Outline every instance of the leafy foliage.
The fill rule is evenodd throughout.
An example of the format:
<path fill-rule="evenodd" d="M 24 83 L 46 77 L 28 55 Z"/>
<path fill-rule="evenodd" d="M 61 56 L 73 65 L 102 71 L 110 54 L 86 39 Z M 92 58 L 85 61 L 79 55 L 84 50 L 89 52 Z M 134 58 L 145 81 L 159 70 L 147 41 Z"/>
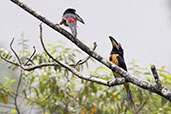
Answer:
<path fill-rule="evenodd" d="M 39 106 L 42 110 L 42 114 L 73 114 L 77 113 L 84 114 L 126 114 L 132 114 L 123 86 L 118 86 L 110 88 L 102 85 L 79 79 L 67 70 L 59 66 L 53 67 L 45 67 L 32 71 L 24 73 L 24 87 L 21 95 L 23 95 L 26 100 L 26 106 Z M 155 94 L 149 92 L 131 84 L 131 88 L 133 95 L 134 101 L 136 105 L 137 109 L 140 108 L 140 114 L 149 113 L 155 114 L 160 113 L 171 113 L 170 106 L 171 108 L 171 103 L 165 99 Z M 62 61 L 67 64 L 75 64 L 76 62 L 77 55 L 81 53 L 78 49 L 68 48 L 65 41 L 58 41 L 58 45 L 54 46 L 48 43 L 48 50 L 57 60 Z M 136 60 L 129 63 L 129 71 L 139 77 L 149 81 L 153 82 L 151 74 L 147 67 L 141 67 L 136 64 Z M 111 79 L 112 72 L 104 66 L 100 65 L 93 70 L 89 69 L 89 74 L 107 80 Z M 29 63 L 30 65 L 34 65 L 43 63 L 52 62 L 44 52 L 42 53 L 37 53 Z M 164 69 L 166 68 L 162 66 L 158 71 L 161 77 L 162 83 L 169 88 L 171 83 L 171 74 Z M 0 86 L 4 91 L 8 91 L 10 83 L 11 83 L 15 80 L 6 79 L 6 82 Z M 23 46 L 24 51 L 20 51 L 20 55 L 24 55 L 23 58 L 27 56 L 28 57 L 32 53 L 24 48 L 28 47 Z M 81 71 L 87 67 L 88 69 L 88 62 L 87 65 L 81 65 L 79 70 Z M 16 113 L 15 109 L 11 109 L 11 113 Z M 11 59 L 11 56 L 6 57 L 10 59 Z M 5 53 L 2 50 L 1 53 Z M 0 97 L 3 98 L 3 96 Z"/>

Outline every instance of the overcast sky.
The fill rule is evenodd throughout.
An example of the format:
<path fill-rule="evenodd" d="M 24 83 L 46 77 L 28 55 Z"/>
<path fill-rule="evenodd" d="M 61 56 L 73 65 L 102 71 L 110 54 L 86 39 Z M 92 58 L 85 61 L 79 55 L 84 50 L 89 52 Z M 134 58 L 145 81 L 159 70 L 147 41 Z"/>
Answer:
<path fill-rule="evenodd" d="M 138 59 L 141 66 L 150 64 L 148 63 L 152 63 L 159 67 L 165 65 L 171 73 L 171 15 L 170 0 L 21 0 L 26 4 L 55 23 L 59 23 L 63 12 L 66 8 L 71 7 L 76 9 L 78 14 L 83 18 L 86 24 L 84 25 L 78 23 L 78 38 L 84 41 L 88 46 L 96 41 L 98 46 L 96 51 L 104 57 L 107 58 L 111 50 L 111 44 L 108 35 L 112 35 L 120 42 L 125 51 L 125 58 L 128 63 L 133 59 Z M 39 27 L 40 21 L 36 19 L 32 16 L 8 0 L 1 0 L 0 5 L 0 47 L 6 47 L 8 50 L 9 44 L 13 36 L 14 37 L 19 40 L 19 35 L 24 31 L 24 37 L 30 41 L 30 46 L 35 46 L 40 48 L 39 35 Z M 62 35 L 56 32 L 50 28 L 44 25 L 43 35 L 46 41 L 46 42 L 54 44 L 57 40 L 61 40 L 65 39 Z M 65 29 L 70 30 L 65 27 Z"/>

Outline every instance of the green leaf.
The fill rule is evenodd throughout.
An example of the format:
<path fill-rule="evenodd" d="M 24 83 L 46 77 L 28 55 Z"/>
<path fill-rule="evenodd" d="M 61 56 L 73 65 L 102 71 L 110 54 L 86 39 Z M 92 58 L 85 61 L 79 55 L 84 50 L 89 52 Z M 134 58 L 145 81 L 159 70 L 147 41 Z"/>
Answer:
<path fill-rule="evenodd" d="M 145 72 L 144 75 L 151 75 L 151 73 L 149 72 Z"/>
<path fill-rule="evenodd" d="M 53 45 L 49 43 L 46 43 L 47 46 L 52 47 Z"/>
<path fill-rule="evenodd" d="M 44 112 L 41 114 L 48 114 L 50 113 Z"/>
<path fill-rule="evenodd" d="M 14 79 L 10 80 L 10 83 L 12 83 L 16 81 L 17 80 Z"/>
<path fill-rule="evenodd" d="M 34 76 L 33 76 L 30 81 L 30 86 L 32 84 L 35 78 Z"/>
<path fill-rule="evenodd" d="M 7 77 L 5 77 L 6 82 L 7 81 L 9 81 L 11 80 Z"/>
<path fill-rule="evenodd" d="M 57 51 L 55 50 L 54 50 L 50 53 L 53 54 Z"/>
<path fill-rule="evenodd" d="M 11 112 L 12 114 L 16 114 L 16 110 L 14 109 L 12 109 Z"/>

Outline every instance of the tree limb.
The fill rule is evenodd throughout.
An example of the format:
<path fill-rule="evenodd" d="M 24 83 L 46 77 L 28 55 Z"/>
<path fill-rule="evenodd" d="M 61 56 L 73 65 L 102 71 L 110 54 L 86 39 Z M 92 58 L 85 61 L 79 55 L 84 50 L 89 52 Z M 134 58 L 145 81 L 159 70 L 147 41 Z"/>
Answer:
<path fill-rule="evenodd" d="M 108 81 L 97 78 L 91 76 L 83 75 L 75 69 L 66 64 L 61 62 L 57 60 L 51 55 L 50 54 L 45 47 L 44 42 L 43 44 L 42 33 L 42 24 L 40 24 L 40 41 L 43 48 L 46 54 L 54 61 L 63 67 L 67 69 L 75 75 L 80 78 L 86 80 L 90 81 L 104 85 L 109 86 Z M 111 84 L 116 85 L 123 84 L 123 80 L 122 83 L 118 83 L 121 82 L 117 80 L 119 79 L 115 79 L 115 81 L 113 82 L 116 82 Z"/>
<path fill-rule="evenodd" d="M 74 37 L 68 32 L 62 28 L 57 24 L 56 25 L 54 24 L 50 21 L 33 10 L 23 3 L 18 0 L 9 0 L 11 1 L 22 8 L 23 9 L 41 21 L 47 25 L 51 28 L 60 33 L 75 44 L 76 45 L 85 52 L 92 57 L 112 70 L 114 72 L 116 72 L 122 75 L 125 79 L 134 84 L 142 88 L 158 94 L 158 95 L 162 96 L 167 99 L 171 101 L 171 92 L 165 87 L 160 88 L 162 89 L 158 89 L 156 85 L 141 79 L 125 71 L 121 68 L 110 62 L 95 52 L 93 51 L 88 47 L 81 42 L 81 41 Z M 74 70 L 76 69 L 70 69 L 70 71 L 73 71 L 75 75 L 80 76 L 82 75 Z M 68 65 L 63 65 L 63 67 L 69 68 Z M 99 82 L 101 84 L 102 84 L 100 80 Z M 84 78 L 87 79 L 87 77 Z M 103 85 L 105 85 L 104 82 Z M 89 78 L 91 78 L 90 76 Z"/>
<path fill-rule="evenodd" d="M 152 65 L 151 68 L 151 70 L 153 74 L 155 81 L 158 87 L 161 87 L 162 86 L 161 81 L 160 82 L 159 76 L 155 67 L 155 65 Z"/>
<path fill-rule="evenodd" d="M 25 70 L 26 71 L 31 71 L 39 68 L 51 66 L 61 66 L 55 63 L 44 63 L 32 66 L 27 66 L 21 65 L 12 61 L 9 60 L 4 57 L 0 54 L 0 58 L 7 62 L 8 63 L 9 63 L 16 66 L 21 67 L 21 69 Z"/>
<path fill-rule="evenodd" d="M 74 66 L 73 64 L 74 67 L 78 65 L 81 65 L 88 61 L 88 58 L 89 60 L 91 56 L 89 56 L 85 58 L 81 60 L 79 60 Z M 93 43 L 94 45 L 92 50 L 94 51 L 95 50 L 97 46 L 96 42 Z"/>

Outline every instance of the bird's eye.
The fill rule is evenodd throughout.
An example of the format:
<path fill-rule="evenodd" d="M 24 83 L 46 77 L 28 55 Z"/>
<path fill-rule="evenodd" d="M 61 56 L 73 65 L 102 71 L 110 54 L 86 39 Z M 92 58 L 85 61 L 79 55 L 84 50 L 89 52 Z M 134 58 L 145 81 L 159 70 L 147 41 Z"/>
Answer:
<path fill-rule="evenodd" d="M 66 23 L 66 19 L 64 19 L 64 23 Z"/>

